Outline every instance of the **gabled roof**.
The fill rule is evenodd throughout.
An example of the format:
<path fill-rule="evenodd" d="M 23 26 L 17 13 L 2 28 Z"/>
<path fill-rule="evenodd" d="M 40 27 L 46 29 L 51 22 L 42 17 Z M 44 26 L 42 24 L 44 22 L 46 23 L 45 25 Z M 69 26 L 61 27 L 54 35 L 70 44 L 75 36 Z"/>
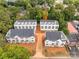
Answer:
<path fill-rule="evenodd" d="M 46 40 L 54 41 L 58 41 L 56 40 L 61 39 L 61 32 L 57 31 L 53 31 L 51 32 L 46 32 Z"/>
<path fill-rule="evenodd" d="M 7 37 L 12 38 L 16 36 L 23 37 L 27 37 L 34 36 L 34 30 L 32 29 L 11 29 L 9 33 L 9 36 Z"/>
<path fill-rule="evenodd" d="M 17 22 L 36 22 L 36 20 L 17 20 Z"/>
<path fill-rule="evenodd" d="M 58 21 L 54 20 L 45 20 L 47 21 L 43 20 L 40 20 L 40 24 L 43 25 L 47 25 L 45 24 L 52 25 L 59 25 Z"/>
<path fill-rule="evenodd" d="M 77 39 L 78 34 L 69 34 L 68 37 L 69 41 L 77 41 L 78 37 Z"/>
<path fill-rule="evenodd" d="M 74 26 L 73 26 L 71 22 L 68 22 L 68 29 L 69 33 L 78 33 L 78 32 Z"/>
<path fill-rule="evenodd" d="M 13 24 L 16 25 L 24 25 L 22 24 L 27 25 L 32 24 L 30 25 L 34 24 L 32 25 L 37 25 L 37 21 L 35 20 L 18 20 Z"/>

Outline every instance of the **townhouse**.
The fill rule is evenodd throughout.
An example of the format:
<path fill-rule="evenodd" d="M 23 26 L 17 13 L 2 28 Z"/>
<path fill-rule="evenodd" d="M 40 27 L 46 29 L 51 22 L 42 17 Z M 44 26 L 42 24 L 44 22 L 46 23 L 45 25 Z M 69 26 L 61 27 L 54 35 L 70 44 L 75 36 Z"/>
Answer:
<path fill-rule="evenodd" d="M 63 46 L 67 43 L 65 42 L 68 42 L 68 40 L 64 33 L 61 31 L 55 31 L 49 32 L 50 31 L 46 32 L 45 45 L 47 47 L 65 47 Z"/>

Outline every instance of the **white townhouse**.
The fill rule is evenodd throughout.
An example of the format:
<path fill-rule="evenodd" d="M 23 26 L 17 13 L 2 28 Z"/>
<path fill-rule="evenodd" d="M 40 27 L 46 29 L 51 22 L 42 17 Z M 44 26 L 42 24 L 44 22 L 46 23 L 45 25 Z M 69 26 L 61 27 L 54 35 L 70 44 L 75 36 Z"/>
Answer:
<path fill-rule="evenodd" d="M 6 37 L 7 42 L 12 43 L 35 43 L 35 41 L 34 30 L 32 29 L 11 29 L 7 32 Z"/>
<path fill-rule="evenodd" d="M 14 24 L 14 29 L 34 29 L 35 30 L 37 25 L 37 21 L 35 20 L 17 20 Z"/>
<path fill-rule="evenodd" d="M 67 43 L 65 42 L 69 42 L 69 41 L 65 35 L 62 31 L 53 31 L 49 32 L 50 31 L 46 32 L 46 37 L 44 43 L 46 48 L 47 47 L 65 47 L 63 46 Z"/>
<path fill-rule="evenodd" d="M 54 20 L 45 20 L 47 21 L 43 20 L 40 20 L 40 27 L 42 31 L 57 31 L 59 27 L 59 25 L 58 21 Z"/>

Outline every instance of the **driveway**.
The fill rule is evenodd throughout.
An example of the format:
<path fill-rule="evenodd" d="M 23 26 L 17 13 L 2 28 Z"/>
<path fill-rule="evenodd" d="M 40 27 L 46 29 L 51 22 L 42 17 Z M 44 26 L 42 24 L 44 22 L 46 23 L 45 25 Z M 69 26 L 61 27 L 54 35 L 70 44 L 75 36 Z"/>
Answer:
<path fill-rule="evenodd" d="M 43 53 L 42 55 L 43 46 L 43 42 L 44 32 L 43 33 L 40 29 L 40 26 L 38 25 L 36 29 L 36 33 L 35 33 L 37 41 L 36 48 L 36 52 L 35 56 L 32 57 L 44 57 Z"/>

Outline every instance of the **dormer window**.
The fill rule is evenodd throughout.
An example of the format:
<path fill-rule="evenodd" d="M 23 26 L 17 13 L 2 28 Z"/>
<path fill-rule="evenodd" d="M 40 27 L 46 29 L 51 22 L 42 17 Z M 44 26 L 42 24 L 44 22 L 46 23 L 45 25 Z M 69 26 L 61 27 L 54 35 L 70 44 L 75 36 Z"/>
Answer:
<path fill-rule="evenodd" d="M 24 41 L 27 42 L 28 42 L 28 40 Z"/>
<path fill-rule="evenodd" d="M 51 44 L 54 45 L 54 43 Z"/>
<path fill-rule="evenodd" d="M 15 40 L 12 40 L 12 43 L 15 43 Z"/>
<path fill-rule="evenodd" d="M 51 27 L 52 26 L 47 27 L 50 29 Z"/>
<path fill-rule="evenodd" d="M 6 40 L 10 43 L 12 41 L 8 40 Z"/>

